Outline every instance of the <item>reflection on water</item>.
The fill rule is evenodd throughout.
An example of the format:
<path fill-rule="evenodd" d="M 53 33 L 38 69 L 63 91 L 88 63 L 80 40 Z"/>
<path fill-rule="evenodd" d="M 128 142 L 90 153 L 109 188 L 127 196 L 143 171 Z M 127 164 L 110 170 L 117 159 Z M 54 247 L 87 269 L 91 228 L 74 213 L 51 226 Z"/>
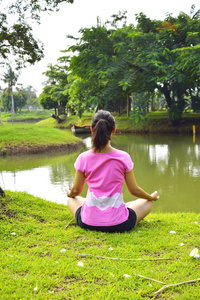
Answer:
<path fill-rule="evenodd" d="M 194 144 L 191 136 L 156 136 L 115 135 L 112 139 L 112 143 L 113 147 L 126 151 L 130 154 L 134 163 L 134 170 L 137 182 L 143 188 L 150 193 L 157 189 L 161 197 L 154 207 L 154 211 L 190 211 L 199 212 L 200 174 L 200 143 L 198 137 Z M 17 157 L 0 158 L 0 185 L 5 189 L 21 191 L 25 191 L 29 193 L 57 203 L 67 203 L 66 188 L 72 185 L 74 178 L 74 163 L 80 152 L 62 155 L 37 155 Z M 130 195 L 125 185 L 123 189 L 125 202 L 136 198 Z M 84 151 L 91 147 L 91 136 L 83 138 L 85 146 Z M 87 189 L 87 184 L 83 192 L 83 196 L 85 196 Z"/>

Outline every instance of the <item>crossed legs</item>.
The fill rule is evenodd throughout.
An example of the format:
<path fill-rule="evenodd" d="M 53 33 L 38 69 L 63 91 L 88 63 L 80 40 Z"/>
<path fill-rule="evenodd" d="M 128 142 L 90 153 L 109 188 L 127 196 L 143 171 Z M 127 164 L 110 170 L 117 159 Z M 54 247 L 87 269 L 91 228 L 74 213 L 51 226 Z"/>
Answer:
<path fill-rule="evenodd" d="M 68 198 L 68 206 L 70 211 L 75 218 L 75 214 L 78 208 L 82 206 L 84 201 L 85 201 L 85 198 L 84 198 L 80 196 L 76 196 L 75 198 Z"/>
<path fill-rule="evenodd" d="M 144 199 L 137 199 L 137 200 L 126 203 L 126 207 L 128 207 L 134 210 L 136 214 L 137 218 L 136 225 L 146 216 L 150 213 L 151 210 L 153 205 L 152 201 L 151 201 Z"/>
<path fill-rule="evenodd" d="M 137 216 L 136 226 L 145 216 L 147 216 L 150 212 L 151 210 L 153 205 L 152 201 L 147 200 L 143 199 L 137 199 L 137 200 L 126 203 L 126 207 L 128 207 L 134 210 Z M 68 206 L 70 211 L 75 218 L 75 214 L 78 208 L 82 206 L 84 201 L 86 199 L 80 196 L 78 196 L 74 198 L 68 198 Z"/>

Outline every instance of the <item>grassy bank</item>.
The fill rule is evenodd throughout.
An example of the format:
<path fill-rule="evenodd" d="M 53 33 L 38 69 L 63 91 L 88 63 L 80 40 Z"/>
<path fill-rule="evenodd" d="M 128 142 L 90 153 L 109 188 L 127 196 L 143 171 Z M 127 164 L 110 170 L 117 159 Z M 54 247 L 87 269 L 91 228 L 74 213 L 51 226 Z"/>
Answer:
<path fill-rule="evenodd" d="M 0 155 L 11 154 L 39 153 L 50 151 L 58 151 L 74 149 L 76 147 L 80 147 L 81 143 L 81 140 L 74 136 L 71 131 L 64 131 L 54 128 L 43 126 L 38 126 L 37 124 L 21 123 L 16 123 L 13 125 L 9 123 L 3 123 L 5 124 L 0 126 Z"/>
<path fill-rule="evenodd" d="M 197 126 L 196 127 L 196 133 L 200 133 L 200 113 L 194 113 L 190 112 L 184 113 L 179 125 L 173 127 L 171 123 L 167 118 L 167 111 L 158 111 L 156 112 L 151 112 L 147 113 L 146 118 L 138 123 L 136 123 L 134 118 L 131 117 L 127 118 L 126 114 L 119 116 L 115 113 L 114 115 L 116 120 L 117 130 L 118 132 L 141 133 L 192 133 L 193 125 Z M 90 124 L 93 114 L 92 113 L 85 112 L 80 120 L 77 116 L 73 116 L 67 117 L 63 115 L 59 117 L 63 120 L 60 124 L 54 119 L 50 116 L 52 111 L 43 110 L 41 111 L 26 111 L 18 112 L 14 118 L 14 122 L 19 121 L 23 122 L 34 121 L 40 121 L 39 124 L 44 126 L 60 128 L 65 128 L 70 129 L 72 124 L 76 124 L 80 126 Z M 11 121 L 11 114 L 2 113 L 1 118 L 2 122 Z"/>
<path fill-rule="evenodd" d="M 199 292 L 200 282 L 186 283 L 188 281 L 198 279 L 200 269 L 199 258 L 190 257 L 190 253 L 194 248 L 199 246 L 199 231 L 200 218 L 199 214 L 189 213 L 165 214 L 151 214 L 139 224 L 136 228 L 129 232 L 121 234 L 112 234 L 86 231 L 78 227 L 70 214 L 67 206 L 51 203 L 24 193 L 6 192 L 6 198 L 0 197 L 1 217 L 0 225 L 1 231 L 1 271 L 0 286 L 1 299 L 96 299 L 179 299 L 199 299 Z M 176 284 L 181 282 L 185 284 L 167 287 L 168 284 Z M 165 288 L 156 294 L 154 294 L 163 287 Z"/>
<path fill-rule="evenodd" d="M 13 125 L 9 122 L 2 121 L 0 124 L 0 155 L 11 154 L 40 153 L 49 151 L 53 152 L 73 149 L 81 146 L 81 141 L 74 136 L 70 131 L 63 131 L 57 129 L 70 129 L 73 123 L 81 126 L 91 124 L 92 114 L 90 113 L 84 113 L 82 118 L 80 119 L 76 116 L 67 117 L 63 115 L 59 117 L 63 120 L 60 124 L 54 118 L 45 118 L 47 111 L 35 111 L 31 112 L 27 111 L 22 113 L 24 123 L 19 123 L 14 121 Z M 153 112 L 147 114 L 146 118 L 137 124 L 133 118 L 127 118 L 126 115 L 119 116 L 115 115 L 117 129 L 117 133 L 146 133 L 163 134 L 170 133 L 193 134 L 193 125 L 195 125 L 196 133 L 200 134 L 200 114 L 188 113 L 183 115 L 183 118 L 178 126 L 172 126 L 167 117 L 167 112 Z M 36 123 L 37 118 L 39 117 L 39 113 L 43 114 L 44 119 Z M 31 121 L 35 120 L 35 124 L 28 122 L 29 123 L 24 122 L 28 120 L 31 115 Z"/>
<path fill-rule="evenodd" d="M 178 126 L 172 126 L 171 122 L 167 118 L 167 113 L 163 111 L 161 112 L 152 112 L 147 114 L 145 119 L 138 123 L 136 123 L 134 118 L 129 117 L 128 119 L 126 115 L 119 116 L 115 115 L 116 124 L 117 128 L 117 132 L 138 133 L 183 133 L 187 134 L 193 132 L 193 125 L 197 126 L 196 127 L 196 133 L 200 133 L 200 114 L 194 113 L 187 113 L 183 114 L 183 117 Z M 81 119 L 76 116 L 72 116 L 68 117 L 62 116 L 63 122 L 58 124 L 53 118 L 48 118 L 40 122 L 38 124 L 52 127 L 63 128 L 70 128 L 72 124 L 76 124 L 80 126 L 86 125 L 91 123 L 92 115 L 85 113 Z"/>
<path fill-rule="evenodd" d="M 27 110 L 23 110 L 23 111 L 20 112 L 20 111 L 16 113 L 13 117 L 14 122 L 35 121 L 37 121 L 48 118 L 50 117 L 51 113 L 49 110 L 37 110 L 31 111 Z M 11 122 L 12 120 L 12 115 L 13 114 L 9 113 L 2 112 L 1 115 L 1 121 Z"/>

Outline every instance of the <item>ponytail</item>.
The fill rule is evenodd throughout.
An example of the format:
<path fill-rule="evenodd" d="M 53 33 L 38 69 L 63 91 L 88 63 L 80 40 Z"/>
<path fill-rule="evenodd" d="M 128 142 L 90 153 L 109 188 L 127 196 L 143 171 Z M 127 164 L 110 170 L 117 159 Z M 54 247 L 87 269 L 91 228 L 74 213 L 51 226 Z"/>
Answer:
<path fill-rule="evenodd" d="M 108 142 L 110 139 L 111 141 L 111 134 L 113 130 L 115 127 L 115 121 L 113 116 L 107 111 L 99 110 L 94 116 L 92 120 L 92 128 L 93 132 L 92 139 L 92 144 L 94 152 L 100 152 L 102 148 L 104 148 Z"/>

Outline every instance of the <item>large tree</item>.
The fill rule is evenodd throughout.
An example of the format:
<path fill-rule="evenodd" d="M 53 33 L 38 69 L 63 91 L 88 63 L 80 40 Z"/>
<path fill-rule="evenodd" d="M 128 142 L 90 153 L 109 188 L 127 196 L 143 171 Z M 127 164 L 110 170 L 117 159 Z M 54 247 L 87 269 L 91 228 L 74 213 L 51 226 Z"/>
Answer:
<path fill-rule="evenodd" d="M 30 20 L 36 20 L 38 23 L 40 20 L 40 16 L 41 12 L 45 11 L 49 11 L 58 10 L 60 4 L 66 2 L 73 3 L 73 0 L 24 0 L 14 1 L 9 7 L 7 1 L 8 0 L 0 0 L 0 10 L 1 8 L 0 17 L 0 65 L 4 64 L 14 55 L 15 62 L 18 69 L 27 65 L 27 64 L 33 64 L 38 61 L 40 61 L 43 56 L 43 44 L 34 37 L 32 33 L 32 29 L 30 24 Z M 14 16 L 11 19 L 9 16 L 10 14 Z"/>
<path fill-rule="evenodd" d="M 137 26 L 129 25 L 124 24 L 120 29 L 116 26 L 108 30 L 106 24 L 103 25 L 99 24 L 95 27 L 80 30 L 82 36 L 74 46 L 70 47 L 69 51 L 75 52 L 71 59 L 69 68 L 74 76 L 81 79 L 76 84 L 81 83 L 79 90 L 76 88 L 80 95 L 80 88 L 86 90 L 85 91 L 85 98 L 80 101 L 89 101 L 94 100 L 105 108 L 111 102 L 113 108 L 113 104 L 119 102 L 119 98 L 127 99 L 127 109 L 129 106 L 130 95 L 142 92 L 147 92 L 147 95 L 152 95 L 155 90 L 159 90 L 165 97 L 166 103 L 169 110 L 169 118 L 175 123 L 176 119 L 180 119 L 183 110 L 186 106 L 188 98 L 194 97 L 197 108 L 199 95 L 197 92 L 199 84 L 199 66 L 198 62 L 200 57 L 200 16 L 199 12 L 194 13 L 194 6 L 190 16 L 181 12 L 177 18 L 169 14 L 164 21 L 160 20 L 152 20 L 148 18 L 142 13 L 137 16 Z M 115 15 L 115 20 L 120 19 Z"/>
<path fill-rule="evenodd" d="M 173 122 L 180 119 L 183 110 L 187 105 L 187 100 L 189 96 L 189 90 L 198 88 L 198 73 L 197 66 L 194 72 L 189 71 L 188 67 L 195 69 L 194 68 L 193 63 L 198 61 L 200 57 L 199 47 L 200 41 L 200 18 L 199 11 L 195 14 L 193 10 L 191 17 L 184 13 L 180 13 L 176 18 L 169 14 L 163 22 L 159 21 L 151 20 L 141 13 L 137 18 L 138 22 L 138 29 L 144 34 L 141 39 L 141 47 L 152 37 L 154 39 L 151 41 L 149 49 L 144 50 L 140 47 L 140 52 L 136 61 L 138 65 L 143 65 L 145 72 L 145 78 L 147 84 L 151 83 L 164 94 L 169 111 L 169 117 Z M 186 64 L 186 56 L 188 60 Z"/>
<path fill-rule="evenodd" d="M 116 44 L 120 42 L 122 47 L 123 41 L 126 45 L 127 31 L 130 29 L 123 26 L 122 30 L 117 30 L 117 22 L 125 19 L 125 15 L 121 13 L 117 16 L 112 16 L 112 21 L 108 23 L 113 27 L 108 29 L 106 24 L 102 25 L 98 22 L 96 27 L 88 28 L 84 28 L 80 30 L 81 36 L 80 40 L 73 46 L 67 50 L 76 54 L 71 59 L 69 69 L 76 80 L 73 84 L 75 84 L 75 89 L 70 89 L 69 94 L 75 98 L 75 90 L 76 90 L 81 97 L 76 97 L 76 103 L 78 102 L 78 98 L 81 103 L 85 102 L 97 107 L 97 109 L 103 108 L 111 110 L 120 110 L 121 105 L 123 108 L 123 102 L 126 101 L 126 92 L 124 87 L 120 86 L 119 82 L 121 78 L 119 74 L 127 72 L 127 64 L 124 57 L 123 60 L 117 59 L 118 51 Z"/>

